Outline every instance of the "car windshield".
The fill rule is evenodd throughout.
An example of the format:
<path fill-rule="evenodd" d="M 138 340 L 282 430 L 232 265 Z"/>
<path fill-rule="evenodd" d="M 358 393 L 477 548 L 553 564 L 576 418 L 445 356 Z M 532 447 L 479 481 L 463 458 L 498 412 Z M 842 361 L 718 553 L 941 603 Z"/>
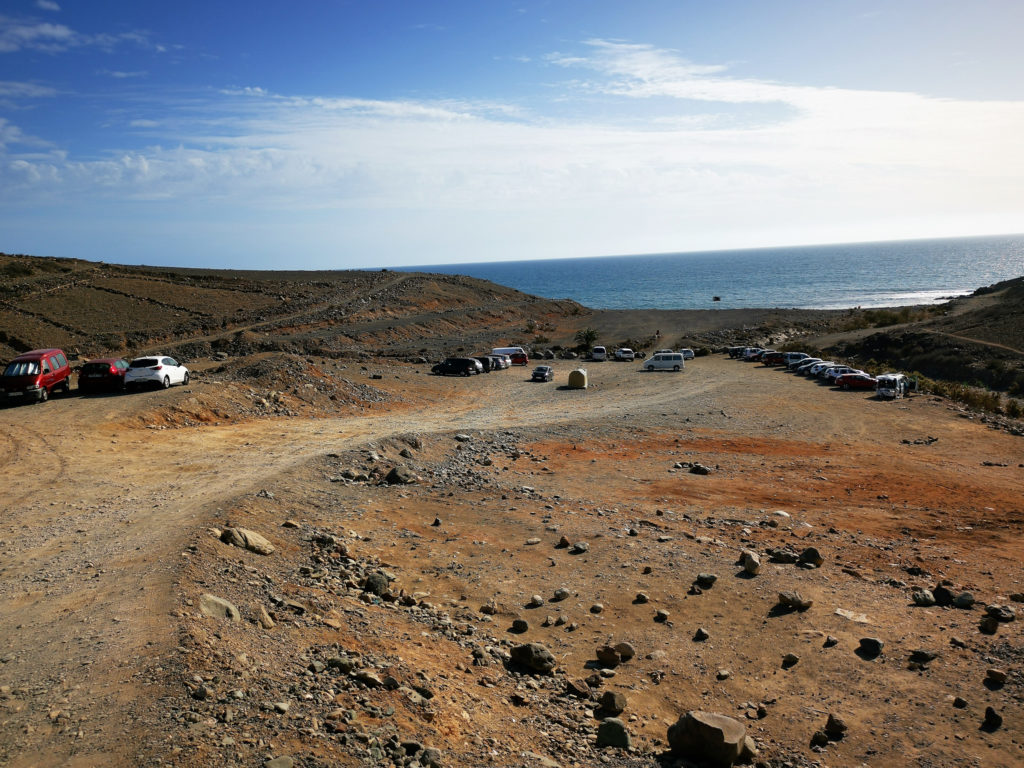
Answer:
<path fill-rule="evenodd" d="M 4 372 L 4 376 L 14 376 L 37 375 L 39 372 L 39 364 L 35 361 L 14 361 L 8 365 Z"/>
<path fill-rule="evenodd" d="M 131 368 L 137 368 L 152 367 L 158 365 L 158 360 L 155 358 L 138 358 L 140 359 L 133 360 L 130 365 Z"/>

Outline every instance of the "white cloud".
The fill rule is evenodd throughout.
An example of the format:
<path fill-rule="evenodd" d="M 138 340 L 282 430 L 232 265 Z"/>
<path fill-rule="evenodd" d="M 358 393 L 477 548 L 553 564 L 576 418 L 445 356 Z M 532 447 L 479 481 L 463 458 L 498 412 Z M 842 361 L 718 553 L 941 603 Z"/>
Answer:
<path fill-rule="evenodd" d="M 12 53 L 22 50 L 34 50 L 54 54 L 81 47 L 93 47 L 110 50 L 124 43 L 131 43 L 141 47 L 150 47 L 152 44 L 145 33 L 134 31 L 116 34 L 103 33 L 91 35 L 81 34 L 62 24 L 55 24 L 30 20 L 19 20 L 8 16 L 0 15 L 0 53 Z"/>
<path fill-rule="evenodd" d="M 73 160 L 56 155 L 12 155 L 0 173 L 0 200 L 155 200 L 202 207 L 210 217 L 241 210 L 286 230 L 303 217 L 330 211 L 333 230 L 321 233 L 325 250 L 343 241 L 372 246 L 375 235 L 395 251 L 421 244 L 482 258 L 597 254 L 828 241 L 1024 230 L 1024 152 L 1017 144 L 1024 125 L 1024 103 L 938 99 L 917 94 L 820 88 L 730 77 L 724 64 L 694 64 L 670 51 L 616 41 L 589 41 L 582 54 L 551 56 L 551 63 L 583 76 L 566 87 L 608 100 L 602 112 L 621 116 L 615 122 L 557 118 L 511 105 L 465 101 L 425 102 L 282 95 L 256 86 L 223 90 L 215 100 L 181 106 L 130 123 L 158 144 Z M 650 107 L 642 123 L 634 114 L 641 103 Z"/>
<path fill-rule="evenodd" d="M 59 5 L 51 0 L 36 0 L 36 7 L 46 11 L 59 12 L 61 9 Z"/>

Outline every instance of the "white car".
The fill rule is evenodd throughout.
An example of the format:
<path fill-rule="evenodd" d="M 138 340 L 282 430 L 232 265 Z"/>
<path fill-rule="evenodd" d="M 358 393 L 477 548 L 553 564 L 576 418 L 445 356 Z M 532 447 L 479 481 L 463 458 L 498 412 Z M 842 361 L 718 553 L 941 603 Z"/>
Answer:
<path fill-rule="evenodd" d="M 130 390 L 143 385 L 155 385 L 166 389 L 173 384 L 189 384 L 190 374 L 187 368 L 179 363 L 173 358 L 161 355 L 150 355 L 132 360 L 125 374 L 125 387 Z"/>
<path fill-rule="evenodd" d="M 633 350 L 629 348 L 618 348 L 615 353 L 615 358 L 620 361 L 633 361 L 635 358 L 635 354 Z"/>
<path fill-rule="evenodd" d="M 691 360 L 695 358 L 695 353 L 693 349 L 687 348 L 683 348 L 679 350 L 679 353 L 683 355 L 684 360 Z"/>

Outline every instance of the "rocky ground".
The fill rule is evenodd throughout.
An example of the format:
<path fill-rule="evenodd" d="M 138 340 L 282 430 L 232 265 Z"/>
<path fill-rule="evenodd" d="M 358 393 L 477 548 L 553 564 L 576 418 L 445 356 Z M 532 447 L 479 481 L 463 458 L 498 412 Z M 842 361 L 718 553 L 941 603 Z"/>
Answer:
<path fill-rule="evenodd" d="M 1022 763 L 1021 540 L 1024 488 L 1022 439 L 932 396 L 882 402 L 716 355 L 696 359 L 682 374 L 640 372 L 632 363 L 589 364 L 590 390 L 563 389 L 571 363 L 556 361 L 556 381 L 531 385 L 520 368 L 467 379 L 428 376 L 429 366 L 387 356 L 346 358 L 251 349 L 217 355 L 211 346 L 190 387 L 125 396 L 73 397 L 1 412 L 0 477 L 6 491 L 0 529 L 0 763 L 13 766 L 176 765 L 257 766 L 684 766 L 736 757 L 763 766 L 1008 766 Z M 708 752 L 717 737 L 735 748 L 725 755 Z"/>

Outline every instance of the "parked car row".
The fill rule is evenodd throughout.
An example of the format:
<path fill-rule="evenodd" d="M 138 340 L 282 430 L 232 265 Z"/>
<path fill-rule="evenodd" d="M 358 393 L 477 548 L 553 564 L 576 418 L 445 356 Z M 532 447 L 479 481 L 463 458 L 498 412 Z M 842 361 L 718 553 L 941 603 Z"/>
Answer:
<path fill-rule="evenodd" d="M 819 380 L 824 383 L 834 385 L 843 390 L 864 390 L 875 391 L 878 398 L 891 399 L 899 398 L 916 389 L 916 382 L 901 373 L 886 373 L 875 378 L 864 371 L 848 365 L 811 356 L 802 352 L 782 352 L 755 347 L 730 347 L 726 350 L 730 357 L 750 362 L 760 362 L 766 366 L 785 366 L 790 372 Z"/>
<path fill-rule="evenodd" d="M 160 355 L 151 355 L 134 359 L 130 362 L 121 358 L 97 358 L 84 363 L 78 373 L 78 391 L 83 394 L 104 391 L 120 391 L 146 386 L 167 388 L 174 384 L 189 384 L 190 371 L 172 357 Z M 6 366 L 0 378 L 0 404 L 13 404 L 21 402 L 44 402 L 55 392 L 70 393 L 72 369 L 65 353 L 61 349 L 50 348 L 29 351 L 18 356 Z"/>

